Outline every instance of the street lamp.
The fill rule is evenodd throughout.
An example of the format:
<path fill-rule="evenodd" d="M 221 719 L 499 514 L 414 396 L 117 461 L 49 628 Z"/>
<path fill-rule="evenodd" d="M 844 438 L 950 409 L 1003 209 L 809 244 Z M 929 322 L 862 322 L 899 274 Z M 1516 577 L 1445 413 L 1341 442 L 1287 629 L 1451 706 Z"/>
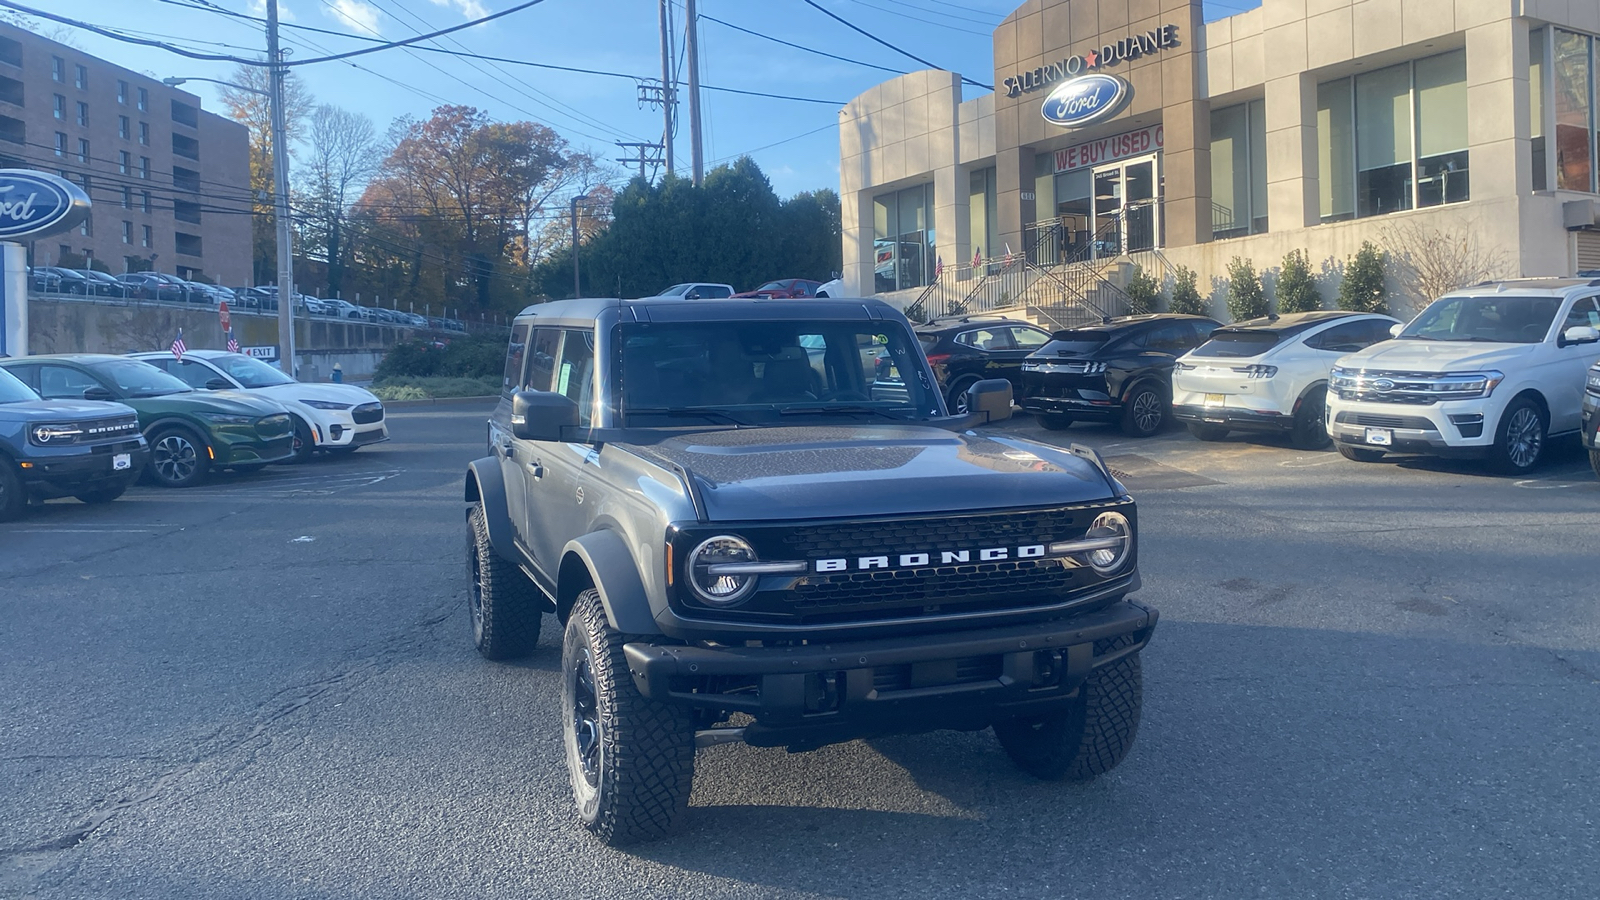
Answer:
<path fill-rule="evenodd" d="M 271 33 L 272 66 L 269 92 L 221 80 L 202 77 L 174 77 L 162 79 L 163 84 L 175 87 L 189 81 L 208 82 L 268 98 L 271 122 L 271 144 L 270 151 L 275 180 L 275 201 L 278 313 L 280 356 L 279 367 L 286 374 L 295 378 L 295 357 L 293 311 L 292 243 L 289 228 L 287 152 L 281 95 L 282 75 L 276 52 L 276 28 Z M 271 3 L 272 16 L 276 16 L 276 3 Z"/>
<path fill-rule="evenodd" d="M 570 199 L 570 212 L 572 235 L 572 251 L 574 282 L 574 298 L 581 297 L 579 258 L 579 249 L 580 235 L 577 216 L 577 208 L 580 201 L 587 201 L 589 198 L 587 194 L 579 194 Z"/>

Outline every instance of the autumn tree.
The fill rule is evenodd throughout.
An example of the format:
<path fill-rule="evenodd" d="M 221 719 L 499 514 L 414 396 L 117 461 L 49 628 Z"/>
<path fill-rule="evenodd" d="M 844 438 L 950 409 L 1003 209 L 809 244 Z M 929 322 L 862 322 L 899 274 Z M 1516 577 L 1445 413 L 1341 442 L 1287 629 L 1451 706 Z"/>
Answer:
<path fill-rule="evenodd" d="M 340 296 L 351 250 L 348 241 L 350 207 L 365 184 L 377 171 L 383 156 L 372 121 L 366 116 L 329 105 L 317 106 L 309 121 L 306 161 L 298 181 L 302 187 L 297 205 L 302 211 L 302 245 L 310 255 L 320 256 L 327 265 L 326 296 Z"/>
<path fill-rule="evenodd" d="M 265 65 L 239 64 L 228 80 L 233 84 L 221 88 L 220 96 L 229 117 L 246 126 L 249 132 L 249 156 L 251 193 L 253 200 L 252 233 L 254 283 L 273 282 L 276 269 L 276 192 L 271 139 L 270 75 Z M 309 90 L 292 71 L 286 71 L 282 83 L 287 152 L 291 150 L 313 108 L 314 99 Z"/>

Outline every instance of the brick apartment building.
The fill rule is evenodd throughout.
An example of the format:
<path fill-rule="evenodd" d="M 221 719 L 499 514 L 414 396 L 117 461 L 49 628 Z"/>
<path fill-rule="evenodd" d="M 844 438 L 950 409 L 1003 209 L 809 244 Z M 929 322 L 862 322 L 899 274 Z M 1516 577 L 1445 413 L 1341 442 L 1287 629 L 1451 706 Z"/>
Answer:
<path fill-rule="evenodd" d="M 221 284 L 249 284 L 251 261 L 248 131 L 243 125 L 200 108 L 200 97 L 7 23 L 0 23 L 0 166 L 37 169 L 61 175 L 84 187 L 93 203 L 91 219 L 77 230 L 32 241 L 28 257 L 33 265 L 59 265 L 64 254 L 92 257 L 114 273 L 147 267 L 187 278 L 202 275 Z"/>

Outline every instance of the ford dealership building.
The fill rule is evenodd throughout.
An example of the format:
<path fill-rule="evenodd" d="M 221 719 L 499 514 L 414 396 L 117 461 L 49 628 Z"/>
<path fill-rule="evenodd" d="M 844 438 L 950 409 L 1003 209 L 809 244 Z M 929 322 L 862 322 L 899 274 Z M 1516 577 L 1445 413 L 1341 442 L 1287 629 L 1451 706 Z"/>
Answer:
<path fill-rule="evenodd" d="M 1444 252 L 1473 258 L 1497 275 L 1567 274 L 1600 267 L 1600 197 L 1596 163 L 1600 1 L 1581 0 L 1267 0 L 1257 9 L 1206 23 L 1200 0 L 1026 0 L 993 33 L 995 73 L 914 72 L 880 84 L 850 102 L 840 113 L 845 282 L 857 291 L 910 302 L 937 278 L 957 294 L 1001 270 L 1094 268 L 1132 260 L 1168 279 L 1179 264 L 1198 271 L 1201 292 L 1220 302 L 1231 257 L 1248 258 L 1271 278 L 1287 251 L 1305 250 L 1325 298 L 1332 298 L 1346 260 L 1368 239 L 1385 248 L 1443 237 Z"/>

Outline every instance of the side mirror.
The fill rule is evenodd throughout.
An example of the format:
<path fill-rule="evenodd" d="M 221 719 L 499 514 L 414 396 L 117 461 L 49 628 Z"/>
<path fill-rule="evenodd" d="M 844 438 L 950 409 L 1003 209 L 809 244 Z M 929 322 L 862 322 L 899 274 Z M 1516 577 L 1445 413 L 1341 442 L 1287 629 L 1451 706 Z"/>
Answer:
<path fill-rule="evenodd" d="M 691 290 L 685 294 L 685 299 L 692 300 L 697 300 L 703 298 L 698 290 Z"/>
<path fill-rule="evenodd" d="M 229 382 L 221 378 L 214 378 L 207 381 L 205 385 L 205 389 L 214 391 L 221 390 L 228 390 L 233 387 Z"/>
<path fill-rule="evenodd" d="M 1397 323 L 1392 326 L 1389 332 L 1391 336 L 1398 337 L 1405 328 L 1405 323 Z"/>
<path fill-rule="evenodd" d="M 83 399 L 90 401 L 111 401 L 115 399 L 111 391 L 103 387 L 96 387 L 86 388 L 83 393 Z"/>
<path fill-rule="evenodd" d="M 1011 383 L 1005 379 L 987 379 L 975 383 L 967 390 L 968 408 L 971 413 L 985 415 L 987 422 L 997 422 L 1010 418 L 1012 413 L 1013 389 Z"/>
<path fill-rule="evenodd" d="M 565 395 L 540 391 L 520 391 L 513 396 L 511 422 L 514 437 L 521 440 L 556 442 L 564 440 L 564 429 L 578 427 L 578 408 L 576 403 Z"/>
<path fill-rule="evenodd" d="M 1600 342 L 1600 330 L 1590 326 L 1574 326 L 1565 330 L 1562 336 L 1564 345 L 1590 344 Z"/>

